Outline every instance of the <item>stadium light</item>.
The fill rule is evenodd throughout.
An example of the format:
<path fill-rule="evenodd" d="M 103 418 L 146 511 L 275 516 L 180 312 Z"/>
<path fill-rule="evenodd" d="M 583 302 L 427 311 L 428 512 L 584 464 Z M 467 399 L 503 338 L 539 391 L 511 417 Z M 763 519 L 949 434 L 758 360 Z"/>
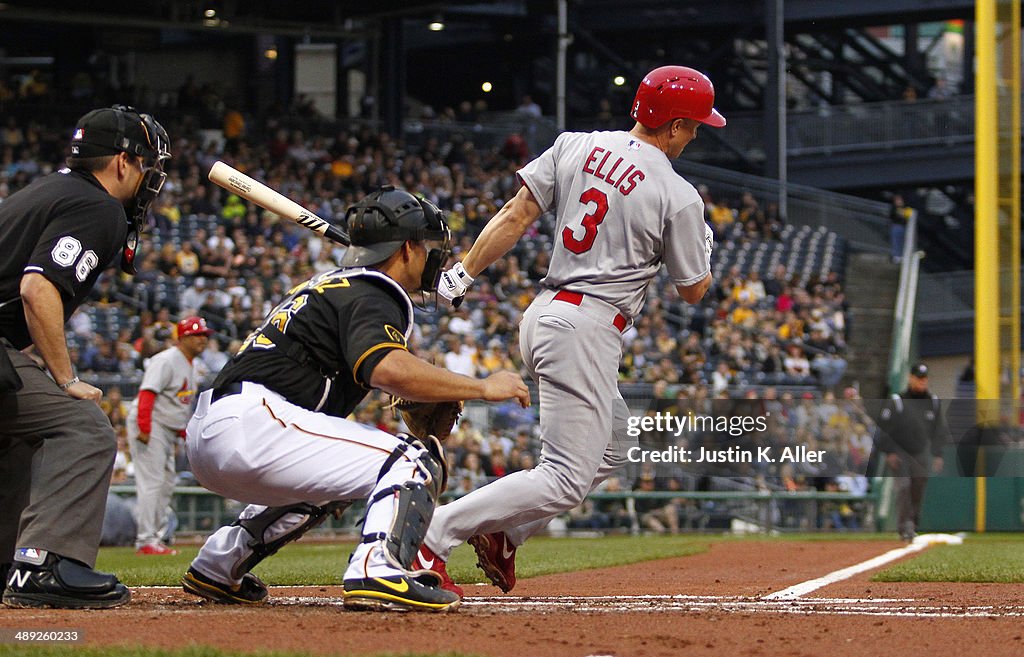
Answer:
<path fill-rule="evenodd" d="M 485 93 L 489 93 L 492 91 L 493 87 L 492 83 L 488 81 L 486 81 L 482 83 L 481 88 Z"/>
<path fill-rule="evenodd" d="M 613 83 L 617 86 L 622 86 L 625 84 L 625 80 L 624 76 L 618 75 L 613 78 Z"/>
<path fill-rule="evenodd" d="M 431 31 L 437 32 L 441 31 L 445 29 L 445 25 L 442 14 L 436 14 L 433 19 L 428 25 L 428 29 Z"/>

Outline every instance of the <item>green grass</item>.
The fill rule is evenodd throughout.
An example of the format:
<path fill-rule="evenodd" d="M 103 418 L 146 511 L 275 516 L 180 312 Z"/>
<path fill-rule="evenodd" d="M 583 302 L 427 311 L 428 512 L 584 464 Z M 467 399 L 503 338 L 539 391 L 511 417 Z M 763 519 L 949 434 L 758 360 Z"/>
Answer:
<path fill-rule="evenodd" d="M 968 536 L 963 545 L 946 545 L 930 547 L 915 558 L 895 565 L 875 575 L 871 581 L 890 582 L 961 582 L 984 583 L 1024 583 L 1024 534 L 984 534 Z"/>
<path fill-rule="evenodd" d="M 88 647 L 73 645 L 43 645 L 33 646 L 9 645 L 0 645 L 0 657 L 110 657 L 114 654 L 118 657 L 303 657 L 311 653 L 284 651 L 257 651 L 253 652 L 227 651 L 205 646 L 197 646 L 172 649 L 148 648 L 136 646 L 113 647 Z M 465 653 L 377 653 L 376 657 L 474 657 Z"/>
<path fill-rule="evenodd" d="M 773 540 L 811 542 L 871 541 L 896 541 L 897 537 L 894 533 L 872 532 L 831 532 L 824 531 L 820 532 L 790 533 L 779 534 L 769 537 L 756 534 L 748 534 L 738 538 L 746 540 L 765 540 L 769 538 Z"/>
<path fill-rule="evenodd" d="M 764 536 L 697 535 L 584 538 L 565 539 L 544 537 L 533 539 L 520 549 L 517 561 L 517 574 L 522 578 L 635 563 L 651 560 L 697 554 L 706 551 L 714 542 L 763 540 L 800 541 L 894 540 L 892 534 L 812 534 L 788 534 L 769 538 Z M 963 546 L 932 546 L 915 558 L 895 565 L 875 575 L 873 581 L 988 582 L 1024 583 L 1024 534 L 993 534 L 970 535 Z M 257 567 L 256 572 L 271 585 L 340 585 L 352 543 L 299 543 L 287 546 L 280 552 Z M 178 546 L 180 554 L 168 557 L 137 557 L 131 548 L 106 548 L 102 550 L 96 568 L 115 573 L 129 586 L 150 585 L 176 585 L 198 550 L 198 546 Z M 475 555 L 471 547 L 463 546 L 453 552 L 448 571 L 458 583 L 470 583 L 486 581 L 475 565 Z"/>
<path fill-rule="evenodd" d="M 965 540 L 970 543 L 983 542 L 994 542 L 998 543 L 1017 542 L 1024 542 L 1024 533 L 988 532 L 980 534 L 972 533 L 965 535 Z"/>
<path fill-rule="evenodd" d="M 636 537 L 620 536 L 586 539 L 535 538 L 519 550 L 517 558 L 517 575 L 522 578 L 555 573 L 605 567 L 671 557 L 686 556 L 706 551 L 713 541 L 727 540 L 721 537 L 677 535 Z M 270 585 L 340 585 L 353 543 L 323 544 L 298 542 L 287 546 L 257 567 L 254 571 Z M 132 548 L 105 548 L 101 550 L 96 568 L 115 573 L 128 586 L 151 585 L 176 585 L 198 551 L 198 546 L 177 546 L 180 554 L 173 556 L 151 557 L 136 556 Z M 460 583 L 484 582 L 483 574 L 475 567 L 476 556 L 471 546 L 462 546 L 453 552 L 448 569 L 453 578 Z"/>

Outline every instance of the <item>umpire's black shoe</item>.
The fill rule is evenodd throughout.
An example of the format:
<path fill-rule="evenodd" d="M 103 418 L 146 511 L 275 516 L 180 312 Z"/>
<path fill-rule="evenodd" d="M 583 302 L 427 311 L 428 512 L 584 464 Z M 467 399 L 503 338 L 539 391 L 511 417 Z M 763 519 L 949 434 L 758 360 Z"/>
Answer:
<path fill-rule="evenodd" d="M 459 606 L 461 599 L 457 594 L 440 588 L 440 579 L 433 573 L 425 573 L 414 576 L 405 575 L 344 580 L 344 606 L 349 609 L 358 610 L 389 611 L 425 611 L 440 612 L 454 610 Z"/>
<path fill-rule="evenodd" d="M 218 603 L 229 604 L 255 605 L 264 603 L 268 596 L 268 588 L 258 577 L 251 573 L 246 573 L 240 584 L 233 586 L 225 585 L 206 576 L 191 566 L 182 578 L 182 586 L 184 591 Z"/>
<path fill-rule="evenodd" d="M 76 561 L 43 551 L 32 550 L 40 563 L 15 562 L 9 572 L 2 600 L 8 606 L 33 608 L 44 607 L 82 609 L 99 609 L 116 607 L 129 603 L 131 592 L 114 575 L 96 571 Z"/>

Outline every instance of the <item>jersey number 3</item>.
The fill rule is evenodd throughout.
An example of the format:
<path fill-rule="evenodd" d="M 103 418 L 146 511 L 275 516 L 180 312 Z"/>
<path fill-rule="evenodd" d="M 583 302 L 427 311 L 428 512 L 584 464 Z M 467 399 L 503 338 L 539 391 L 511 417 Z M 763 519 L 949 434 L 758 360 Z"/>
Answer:
<path fill-rule="evenodd" d="M 587 252 L 591 249 L 598 233 L 598 227 L 603 221 L 608 210 L 608 199 L 606 194 L 597 188 L 589 188 L 580 195 L 580 203 L 584 205 L 594 204 L 594 210 L 584 216 L 582 223 L 584 230 L 583 239 L 578 239 L 574 236 L 572 228 L 566 226 L 562 232 L 563 246 L 573 253 L 580 254 Z"/>

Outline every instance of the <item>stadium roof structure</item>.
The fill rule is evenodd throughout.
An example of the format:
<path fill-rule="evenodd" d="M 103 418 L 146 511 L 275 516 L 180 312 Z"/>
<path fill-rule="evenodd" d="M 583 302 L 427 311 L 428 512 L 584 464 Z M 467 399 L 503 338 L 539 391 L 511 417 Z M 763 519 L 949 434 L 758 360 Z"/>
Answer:
<path fill-rule="evenodd" d="M 73 0 L 11 0 L 0 3 L 0 21 L 16 20 L 192 29 L 210 29 L 318 36 L 351 34 L 363 30 L 367 22 L 396 18 L 449 14 L 466 19 L 498 22 L 518 18 L 541 18 L 556 13 L 555 0 L 528 0 L 421 2 L 414 0 L 306 0 L 284 3 L 274 0 L 137 0 L 129 4 L 116 0 L 93 0 L 86 4 Z M 570 11 L 579 25 L 594 31 L 646 31 L 687 30 L 699 27 L 734 28 L 741 25 L 757 24 L 767 5 L 763 0 L 584 0 L 569 0 Z M 814 24 L 818 29 L 833 24 L 856 26 L 914 23 L 972 17 L 975 3 L 965 0 L 787 0 L 783 3 L 786 25 Z"/>

